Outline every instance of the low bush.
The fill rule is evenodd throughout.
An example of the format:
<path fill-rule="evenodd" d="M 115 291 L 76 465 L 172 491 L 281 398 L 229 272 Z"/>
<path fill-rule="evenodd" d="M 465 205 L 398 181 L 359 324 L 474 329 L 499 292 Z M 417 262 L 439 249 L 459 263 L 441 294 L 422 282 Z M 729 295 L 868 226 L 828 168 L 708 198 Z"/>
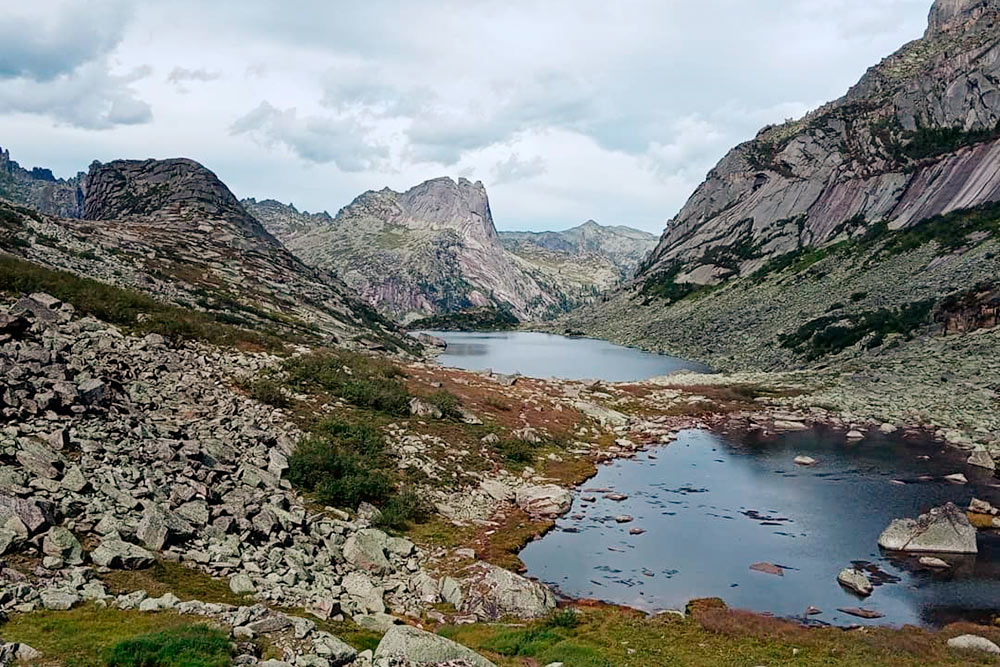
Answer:
<path fill-rule="evenodd" d="M 374 523 L 378 527 L 396 530 L 404 530 L 414 523 L 423 523 L 430 518 L 432 511 L 426 501 L 415 492 L 407 490 L 390 497 L 380 509 L 380 514 Z"/>
<path fill-rule="evenodd" d="M 347 350 L 338 349 L 311 353 L 286 360 L 283 365 L 287 385 L 302 391 L 326 391 L 345 400 L 358 407 L 375 410 L 398 416 L 408 416 L 411 396 L 402 381 L 403 373 L 399 368 L 387 360 Z"/>
<path fill-rule="evenodd" d="M 109 667 L 225 667 L 231 663 L 232 649 L 227 634 L 220 630 L 203 625 L 189 625 L 140 636 L 120 642 L 109 650 L 106 661 Z"/>
<path fill-rule="evenodd" d="M 439 390 L 426 397 L 426 400 L 440 410 L 444 418 L 453 419 L 461 419 L 463 415 L 461 409 L 460 399 L 447 390 Z"/>

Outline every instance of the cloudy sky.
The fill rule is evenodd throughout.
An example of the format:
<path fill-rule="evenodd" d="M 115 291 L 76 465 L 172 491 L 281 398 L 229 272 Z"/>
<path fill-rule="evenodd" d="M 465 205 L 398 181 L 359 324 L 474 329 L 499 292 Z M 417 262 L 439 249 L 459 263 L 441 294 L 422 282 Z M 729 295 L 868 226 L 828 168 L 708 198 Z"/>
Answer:
<path fill-rule="evenodd" d="M 752 137 L 760 126 L 793 117 L 842 94 L 868 67 L 923 31 L 930 0 L 482 0 L 255 1 L 0 0 L 0 142 L 23 166 L 50 166 L 58 176 L 71 176 L 96 159 L 188 156 L 213 169 L 239 196 L 272 197 L 311 210 L 335 211 L 365 189 L 405 189 L 430 177 L 459 175 L 486 183 L 497 225 L 503 229 L 560 229 L 593 218 L 605 224 L 627 224 L 658 233 L 729 146 Z"/>

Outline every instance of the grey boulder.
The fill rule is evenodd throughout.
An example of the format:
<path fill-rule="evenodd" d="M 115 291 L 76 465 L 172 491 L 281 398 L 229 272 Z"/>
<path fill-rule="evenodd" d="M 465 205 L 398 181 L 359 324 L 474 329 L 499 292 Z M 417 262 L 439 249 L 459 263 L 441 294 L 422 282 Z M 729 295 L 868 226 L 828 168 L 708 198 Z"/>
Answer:
<path fill-rule="evenodd" d="M 555 597 L 548 588 L 543 585 L 492 564 L 481 562 L 468 567 L 469 574 L 464 580 L 465 589 L 462 604 L 462 611 L 473 613 L 481 619 L 498 620 L 508 616 L 525 619 L 546 616 L 556 605 Z"/>
<path fill-rule="evenodd" d="M 457 661 L 475 667 L 495 667 L 493 663 L 468 648 L 446 638 L 406 625 L 398 625 L 389 629 L 378 644 L 373 657 L 375 666 L 398 664 L 401 662 L 414 665 L 434 665 L 451 661 Z"/>
<path fill-rule="evenodd" d="M 949 501 L 943 506 L 934 508 L 914 519 L 908 518 L 894 520 L 880 536 L 878 542 L 879 546 L 887 550 L 921 552 L 960 553 L 977 553 L 976 530 L 970 523 L 964 511 Z"/>

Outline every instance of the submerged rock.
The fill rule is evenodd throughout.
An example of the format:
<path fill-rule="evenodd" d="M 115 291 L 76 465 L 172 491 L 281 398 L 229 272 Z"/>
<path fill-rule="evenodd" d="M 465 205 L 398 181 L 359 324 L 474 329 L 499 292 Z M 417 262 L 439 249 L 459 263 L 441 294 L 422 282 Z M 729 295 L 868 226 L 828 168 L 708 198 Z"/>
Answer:
<path fill-rule="evenodd" d="M 887 550 L 925 552 L 958 553 L 977 553 L 976 530 L 970 523 L 965 513 L 951 502 L 935 508 L 915 519 L 907 518 L 894 520 L 881 534 L 878 541 L 879 546 Z"/>
<path fill-rule="evenodd" d="M 844 568 L 838 575 L 837 580 L 840 585 L 861 596 L 867 597 L 873 592 L 873 585 L 865 575 L 857 570 L 852 568 Z"/>

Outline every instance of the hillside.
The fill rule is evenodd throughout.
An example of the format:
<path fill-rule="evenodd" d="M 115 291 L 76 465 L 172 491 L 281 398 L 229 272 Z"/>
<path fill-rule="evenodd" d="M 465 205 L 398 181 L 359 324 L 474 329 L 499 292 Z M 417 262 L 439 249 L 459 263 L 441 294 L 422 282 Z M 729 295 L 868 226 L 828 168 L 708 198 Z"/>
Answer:
<path fill-rule="evenodd" d="M 134 161 L 118 160 L 106 164 L 94 163 L 79 183 L 79 218 L 66 218 L 40 213 L 25 206 L 31 198 L 21 197 L 21 204 L 0 200 L 3 227 L 0 247 L 12 255 L 51 269 L 63 270 L 153 296 L 158 300 L 198 310 L 211 319 L 275 336 L 365 342 L 372 345 L 407 346 L 397 330 L 350 296 L 345 286 L 328 273 L 305 265 L 286 250 L 245 209 L 222 182 L 210 171 L 190 159 Z"/>
<path fill-rule="evenodd" d="M 365 192 L 331 218 L 327 213 L 309 214 L 272 200 L 244 200 L 243 205 L 305 263 L 332 270 L 379 312 L 403 322 L 431 315 L 444 315 L 483 307 L 510 311 L 521 320 L 547 319 L 586 302 L 633 270 L 640 256 L 654 244 L 643 233 L 625 228 L 607 228 L 591 223 L 563 232 L 538 234 L 496 231 L 484 185 L 463 179 L 438 178 L 401 193 L 387 189 Z"/>

